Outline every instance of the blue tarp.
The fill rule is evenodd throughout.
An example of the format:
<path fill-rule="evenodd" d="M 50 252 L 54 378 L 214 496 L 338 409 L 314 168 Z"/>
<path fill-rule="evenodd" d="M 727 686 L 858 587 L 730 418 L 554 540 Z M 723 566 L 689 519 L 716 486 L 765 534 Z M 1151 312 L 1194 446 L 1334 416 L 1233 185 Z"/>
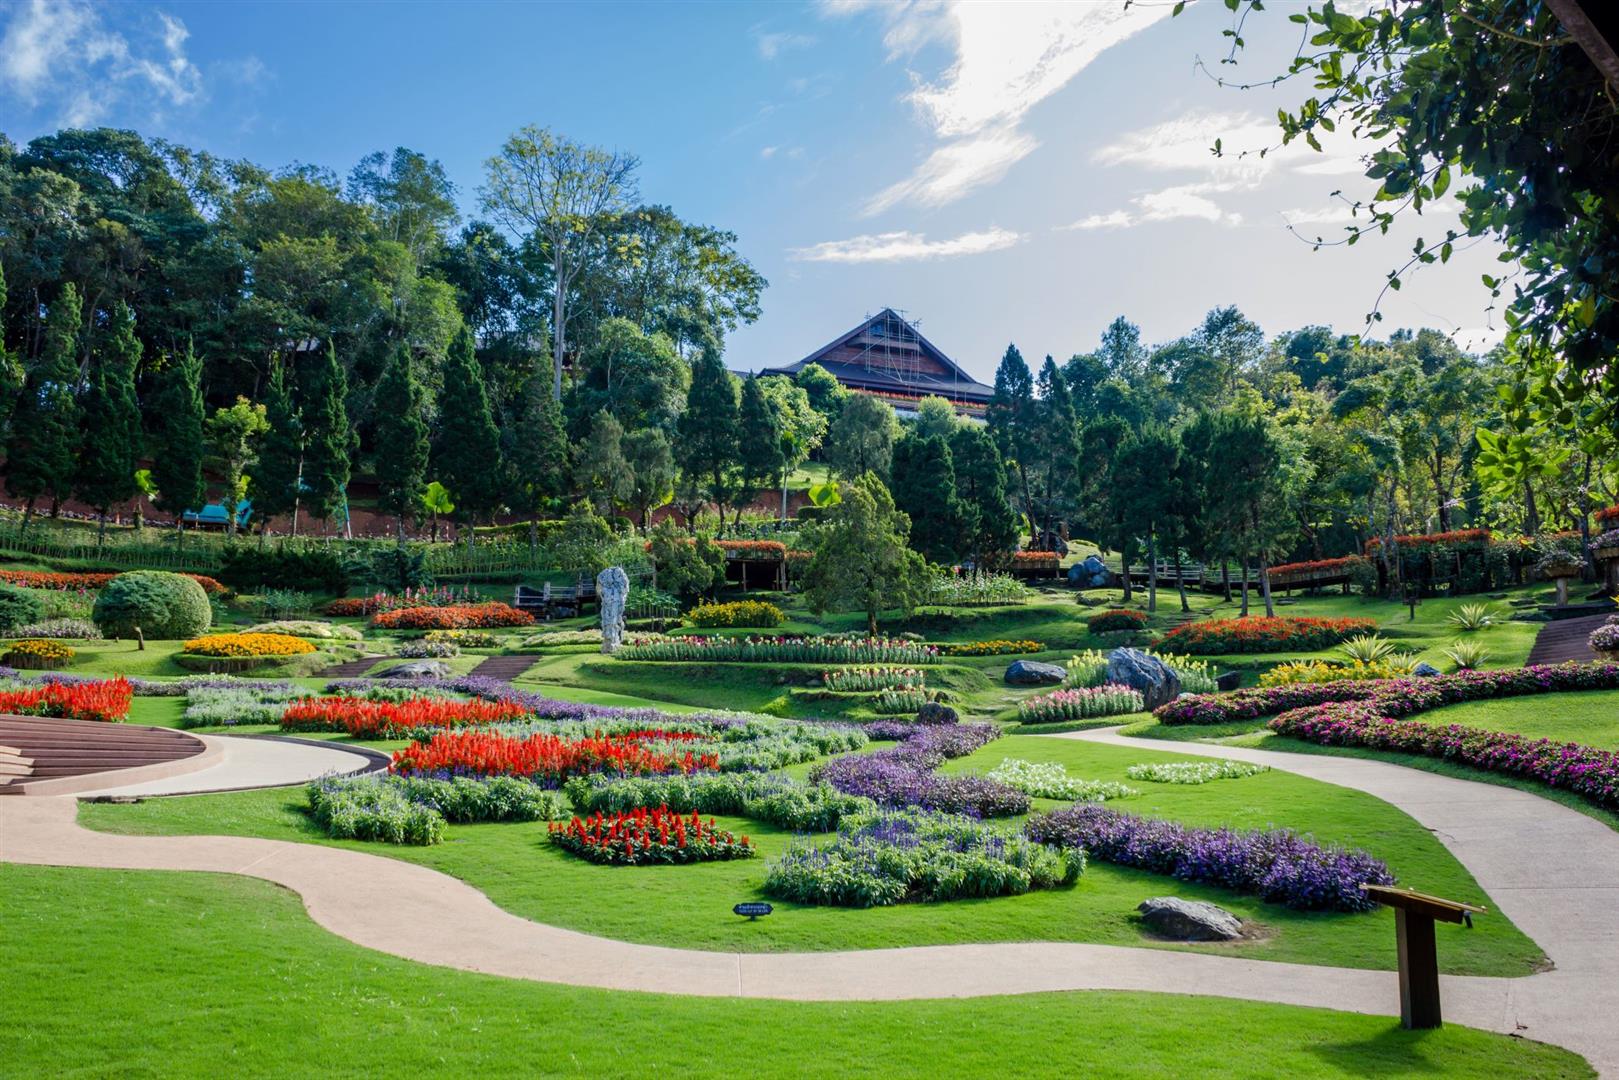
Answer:
<path fill-rule="evenodd" d="M 186 524 L 226 526 L 228 514 L 223 503 L 209 503 L 200 511 L 186 511 L 182 516 Z M 251 516 L 251 502 L 245 499 L 237 508 L 237 528 L 245 528 Z"/>

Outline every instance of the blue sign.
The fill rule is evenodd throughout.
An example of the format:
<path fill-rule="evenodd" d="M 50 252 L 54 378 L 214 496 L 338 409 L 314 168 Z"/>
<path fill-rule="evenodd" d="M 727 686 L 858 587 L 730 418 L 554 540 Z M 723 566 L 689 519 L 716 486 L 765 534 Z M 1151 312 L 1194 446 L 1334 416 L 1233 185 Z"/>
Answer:
<path fill-rule="evenodd" d="M 771 904 L 762 902 L 737 903 L 733 908 L 733 912 L 740 916 L 746 916 L 751 920 L 771 914 L 773 909 Z"/>

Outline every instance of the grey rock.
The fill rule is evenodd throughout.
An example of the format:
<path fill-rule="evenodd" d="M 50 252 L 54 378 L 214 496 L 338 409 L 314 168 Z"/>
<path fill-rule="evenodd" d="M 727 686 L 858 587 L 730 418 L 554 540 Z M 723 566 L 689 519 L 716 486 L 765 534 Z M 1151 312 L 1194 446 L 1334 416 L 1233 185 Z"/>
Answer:
<path fill-rule="evenodd" d="M 1082 589 L 1089 588 L 1105 588 L 1113 584 L 1113 576 L 1099 557 L 1094 554 L 1070 567 L 1067 576 L 1070 584 Z"/>
<path fill-rule="evenodd" d="M 1028 660 L 1018 660 L 1009 665 L 1004 676 L 1006 684 L 1024 686 L 1051 685 L 1062 683 L 1066 678 L 1066 669 L 1058 665 Z"/>
<path fill-rule="evenodd" d="M 1156 656 L 1131 647 L 1121 647 L 1108 654 L 1107 682 L 1128 686 L 1142 694 L 1145 708 L 1149 711 L 1177 699 L 1181 691 L 1181 682 L 1176 672 Z"/>
<path fill-rule="evenodd" d="M 596 584 L 600 609 L 602 640 L 601 653 L 611 654 L 617 651 L 621 645 L 624 631 L 625 608 L 629 586 L 628 576 L 622 567 L 612 566 L 603 570 L 597 577 Z"/>
<path fill-rule="evenodd" d="M 1428 678 L 1438 676 L 1442 674 L 1440 670 L 1425 662 L 1420 662 L 1411 671 L 1411 676 L 1422 678 Z"/>
<path fill-rule="evenodd" d="M 1241 688 L 1242 672 L 1224 672 L 1216 676 L 1216 689 L 1221 692 L 1228 692 Z"/>
<path fill-rule="evenodd" d="M 1190 901 L 1174 897 L 1157 897 L 1144 900 L 1138 907 L 1148 928 L 1158 935 L 1175 940 L 1197 941 L 1235 940 L 1242 936 L 1240 919 L 1232 913 L 1208 902 Z"/>
<path fill-rule="evenodd" d="M 959 722 L 959 715 L 956 709 L 946 704 L 939 702 L 926 702 L 919 709 L 916 715 L 915 722 L 919 725 L 951 725 Z"/>
<path fill-rule="evenodd" d="M 375 674 L 375 678 L 438 679 L 453 677 L 453 671 L 447 663 L 439 660 L 415 660 L 389 666 Z"/>

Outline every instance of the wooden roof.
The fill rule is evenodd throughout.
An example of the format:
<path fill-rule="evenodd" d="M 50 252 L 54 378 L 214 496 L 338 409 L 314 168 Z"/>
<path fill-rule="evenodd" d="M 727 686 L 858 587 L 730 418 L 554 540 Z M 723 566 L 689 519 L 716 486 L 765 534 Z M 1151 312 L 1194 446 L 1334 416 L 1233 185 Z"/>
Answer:
<path fill-rule="evenodd" d="M 812 362 L 821 366 L 847 387 L 881 393 L 887 391 L 903 394 L 936 394 L 953 400 L 972 403 L 986 403 L 994 391 L 976 380 L 920 333 L 915 326 L 892 309 L 887 307 L 792 365 L 765 368 L 760 374 L 795 375 Z"/>

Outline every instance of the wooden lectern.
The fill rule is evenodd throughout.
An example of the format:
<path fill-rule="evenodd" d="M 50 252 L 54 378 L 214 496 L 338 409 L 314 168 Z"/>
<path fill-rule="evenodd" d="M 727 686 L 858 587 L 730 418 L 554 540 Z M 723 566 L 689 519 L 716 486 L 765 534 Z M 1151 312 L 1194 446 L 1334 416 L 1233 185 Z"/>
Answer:
<path fill-rule="evenodd" d="M 1442 1027 L 1436 945 L 1434 925 L 1436 920 L 1471 925 L 1471 914 L 1486 912 L 1485 908 L 1391 886 L 1361 884 L 1361 888 L 1372 900 L 1395 909 L 1402 1027 L 1409 1029 L 1426 1029 Z"/>

